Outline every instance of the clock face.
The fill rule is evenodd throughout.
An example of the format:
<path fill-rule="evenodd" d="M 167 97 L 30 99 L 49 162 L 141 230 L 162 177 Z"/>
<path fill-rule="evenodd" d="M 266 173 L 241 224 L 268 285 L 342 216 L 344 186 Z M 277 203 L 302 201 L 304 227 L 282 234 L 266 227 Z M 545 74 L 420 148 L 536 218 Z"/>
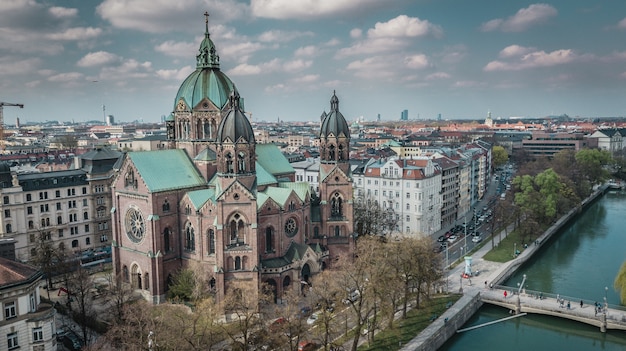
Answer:
<path fill-rule="evenodd" d="M 185 109 L 185 105 L 181 100 L 178 104 L 177 109 L 182 111 L 183 110 Z"/>
<path fill-rule="evenodd" d="M 132 207 L 127 210 L 125 217 L 125 227 L 127 235 L 133 242 L 137 243 L 141 242 L 144 237 L 145 231 L 145 226 L 144 219 L 142 214 L 137 208 Z"/>
<path fill-rule="evenodd" d="M 287 236 L 292 237 L 297 233 L 298 229 L 297 223 L 295 219 L 293 218 L 289 218 L 285 224 L 285 232 Z"/>

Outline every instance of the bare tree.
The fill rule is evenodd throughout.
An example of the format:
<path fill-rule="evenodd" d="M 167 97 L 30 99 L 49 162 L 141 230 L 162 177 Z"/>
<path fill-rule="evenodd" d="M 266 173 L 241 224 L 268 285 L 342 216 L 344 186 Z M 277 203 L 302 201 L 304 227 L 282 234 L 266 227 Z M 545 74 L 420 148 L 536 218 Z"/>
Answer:
<path fill-rule="evenodd" d="M 79 266 L 77 270 L 69 274 L 67 282 L 67 288 L 71 301 L 70 306 L 75 306 L 76 310 L 72 309 L 72 314 L 74 319 L 80 328 L 80 330 L 83 339 L 86 345 L 90 342 L 92 335 L 92 331 L 89 327 L 93 327 L 93 321 L 97 320 L 97 314 L 94 309 L 93 292 L 95 286 L 88 271 Z"/>
<path fill-rule="evenodd" d="M 107 276 L 108 284 L 108 288 L 106 295 L 111 304 L 109 311 L 112 317 L 112 320 L 116 323 L 120 323 L 123 321 L 125 308 L 126 304 L 133 298 L 133 290 L 131 286 L 123 280 L 122 272 L 115 275 L 111 273 Z"/>
<path fill-rule="evenodd" d="M 47 281 L 47 289 L 48 299 L 50 299 L 50 290 L 53 289 L 53 276 L 65 271 L 65 262 L 67 259 L 67 254 L 65 250 L 54 245 L 54 243 L 51 239 L 51 232 L 39 229 L 35 235 L 33 233 L 35 241 L 34 254 L 31 258 L 32 263 L 42 271 Z"/>
<path fill-rule="evenodd" d="M 235 281 L 228 290 L 223 301 L 223 309 L 228 319 L 233 320 L 228 328 L 224 327 L 224 331 L 231 340 L 231 345 L 234 350 L 245 350 L 249 344 L 254 331 L 260 329 L 264 324 L 263 319 L 259 311 L 259 306 L 268 303 L 272 298 L 269 294 L 265 293 L 266 289 L 259 289 L 250 285 L 245 282 Z"/>
<path fill-rule="evenodd" d="M 317 321 L 315 331 L 320 340 L 324 350 L 328 351 L 331 345 L 332 337 L 332 332 L 339 329 L 339 320 L 334 314 L 337 307 L 345 296 L 345 290 L 342 289 L 338 281 L 336 272 L 332 270 L 326 270 L 312 277 L 311 292 L 316 299 L 316 307 L 319 308 Z"/>
<path fill-rule="evenodd" d="M 390 203 L 386 208 L 381 207 L 377 200 L 369 198 L 358 198 L 354 205 L 354 223 L 355 231 L 361 236 L 385 236 L 390 234 L 396 230 L 399 220 L 398 216 Z"/>

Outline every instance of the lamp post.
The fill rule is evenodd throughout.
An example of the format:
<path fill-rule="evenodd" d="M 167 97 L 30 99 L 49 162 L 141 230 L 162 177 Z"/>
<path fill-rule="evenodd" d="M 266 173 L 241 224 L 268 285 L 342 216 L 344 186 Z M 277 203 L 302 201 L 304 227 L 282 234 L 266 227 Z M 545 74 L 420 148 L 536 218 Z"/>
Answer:
<path fill-rule="evenodd" d="M 516 257 L 516 251 L 517 253 L 516 247 L 516 243 L 514 243 L 514 247 L 513 256 Z"/>
<path fill-rule="evenodd" d="M 605 286 L 605 290 L 604 305 L 604 311 L 605 315 L 608 309 L 608 303 L 607 298 L 608 290 L 608 286 Z"/>

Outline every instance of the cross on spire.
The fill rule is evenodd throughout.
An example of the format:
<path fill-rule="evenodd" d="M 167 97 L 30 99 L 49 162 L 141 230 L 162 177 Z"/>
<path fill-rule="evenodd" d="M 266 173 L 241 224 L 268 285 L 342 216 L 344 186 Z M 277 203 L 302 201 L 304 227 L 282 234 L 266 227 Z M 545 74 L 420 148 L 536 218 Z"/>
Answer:
<path fill-rule="evenodd" d="M 205 11 L 204 16 L 205 16 L 205 20 L 206 32 L 208 32 L 208 21 L 209 15 L 208 11 Z"/>

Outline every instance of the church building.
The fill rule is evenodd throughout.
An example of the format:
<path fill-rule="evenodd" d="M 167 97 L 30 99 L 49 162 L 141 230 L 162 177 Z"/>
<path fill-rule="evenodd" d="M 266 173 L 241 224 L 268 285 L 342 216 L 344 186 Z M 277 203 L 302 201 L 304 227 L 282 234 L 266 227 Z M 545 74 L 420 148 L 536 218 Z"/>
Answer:
<path fill-rule="evenodd" d="M 208 14 L 205 13 L 205 35 L 196 58 L 198 67 L 182 83 L 174 100 L 173 113 L 166 119 L 168 150 L 129 152 L 124 157 L 112 186 L 113 198 L 113 268 L 149 301 L 160 303 L 165 301 L 169 285 L 178 271 L 191 265 L 202 268 L 208 285 L 218 301 L 222 300 L 232 282 L 243 281 L 257 288 L 263 283 L 270 285 L 276 302 L 287 289 L 298 288 L 312 276 L 332 264 L 341 255 L 349 254 L 354 248 L 352 179 L 349 163 L 350 131 L 345 119 L 339 110 L 339 100 L 334 92 L 330 101 L 330 112 L 322 114 L 320 133 L 321 162 L 318 193 L 314 193 L 308 182 L 295 182 L 295 171 L 275 145 L 255 143 L 253 127 L 246 115 L 242 98 L 234 84 L 220 69 L 219 57 L 208 30 Z"/>

